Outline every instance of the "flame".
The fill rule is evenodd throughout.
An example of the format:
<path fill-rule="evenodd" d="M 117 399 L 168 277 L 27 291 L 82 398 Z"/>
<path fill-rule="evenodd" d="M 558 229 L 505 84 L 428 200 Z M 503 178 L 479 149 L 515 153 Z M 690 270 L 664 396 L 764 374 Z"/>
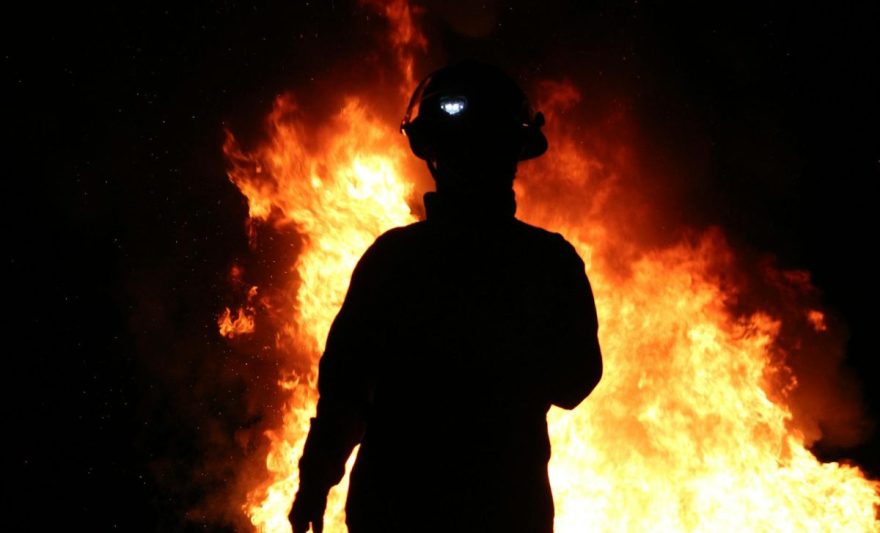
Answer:
<path fill-rule="evenodd" d="M 414 52 L 424 50 L 427 46 L 427 41 L 414 23 L 414 17 L 424 11 L 416 6 L 412 6 L 405 0 L 366 0 L 362 3 L 370 5 L 382 12 L 391 24 L 389 39 L 395 52 L 399 71 L 402 73 L 403 81 L 400 86 L 400 93 L 404 100 L 408 100 L 416 86 L 414 75 Z"/>
<path fill-rule="evenodd" d="M 254 317 L 246 314 L 244 308 L 239 308 L 236 318 L 232 319 L 232 313 L 230 308 L 226 307 L 224 312 L 218 320 L 220 334 L 230 339 L 239 336 L 253 332 L 255 328 L 255 324 Z"/>
<path fill-rule="evenodd" d="M 258 292 L 258 286 L 252 286 L 247 293 L 247 305 L 238 309 L 236 317 L 233 319 L 231 309 L 227 307 L 218 319 L 219 330 L 221 335 L 230 339 L 255 332 L 255 308 L 253 304 L 255 298 Z M 240 284 L 243 272 L 241 267 L 234 264 L 230 271 L 230 278 L 235 284 Z"/>
<path fill-rule="evenodd" d="M 807 319 L 814 329 L 818 332 L 826 331 L 827 327 L 824 313 L 818 310 L 812 309 L 807 312 Z"/>
<path fill-rule="evenodd" d="M 397 132 L 370 115 L 365 104 L 356 98 L 347 99 L 342 109 L 318 136 L 325 141 L 312 151 L 305 147 L 305 124 L 295 118 L 297 108 L 290 96 L 280 96 L 270 117 L 271 142 L 252 154 L 242 153 L 232 136 L 228 138 L 225 151 L 236 164 L 229 176 L 249 197 L 250 218 L 268 220 L 271 216 L 278 225 L 294 223 L 307 240 L 306 246 L 297 257 L 289 283 L 296 296 L 286 334 L 296 344 L 295 351 L 311 355 L 312 378 L 332 321 L 343 300 L 354 265 L 376 236 L 390 228 L 417 221 L 405 200 L 413 187 L 400 178 L 404 162 L 410 157 Z M 262 531 L 290 531 L 287 515 L 297 484 L 295 464 L 300 455 L 317 399 L 314 380 L 292 375 L 279 383 L 289 394 L 282 428 L 267 435 L 273 444 L 266 465 L 273 478 L 250 493 L 246 511 L 255 527 Z M 342 512 L 347 481 L 332 491 L 328 503 L 328 531 L 343 527 Z"/>
<path fill-rule="evenodd" d="M 556 531 L 879 531 L 880 486 L 852 465 L 819 462 L 811 453 L 786 401 L 797 382 L 785 365 L 778 337 L 785 317 L 758 310 L 743 316 L 729 311 L 739 289 L 724 280 L 723 272 L 734 267 L 734 257 L 719 230 L 711 230 L 662 250 L 630 250 L 620 227 L 608 220 L 615 179 L 612 162 L 632 157 L 623 145 L 591 155 L 565 128 L 563 110 L 580 99 L 576 86 L 550 81 L 540 87 L 553 150 L 535 164 L 524 168 L 516 186 L 520 219 L 564 234 L 585 260 L 596 298 L 606 373 L 596 391 L 574 412 L 552 409 L 548 418 L 553 448 L 550 470 L 556 508 Z M 296 468 L 317 398 L 314 386 L 318 362 L 330 324 L 341 304 L 356 260 L 381 232 L 416 221 L 407 200 L 414 197 L 414 184 L 405 177 L 412 157 L 395 124 L 374 115 L 359 96 L 347 96 L 336 114 L 319 127 L 306 122 L 292 94 L 278 97 L 268 119 L 268 141 L 251 151 L 244 151 L 230 132 L 224 149 L 231 164 L 229 176 L 248 199 L 250 219 L 279 228 L 293 226 L 304 241 L 288 273 L 273 289 L 292 295 L 287 307 L 275 310 L 277 339 L 293 360 L 305 361 L 309 372 L 287 371 L 278 383 L 287 397 L 281 426 L 266 433 L 270 442 L 265 479 L 254 480 L 243 509 L 256 531 L 290 532 L 287 516 L 298 484 Z M 406 1 L 372 2 L 390 19 L 403 94 L 413 87 L 413 51 L 425 46 Z M 331 492 L 325 522 L 326 531 L 343 531 L 347 478 Z M 254 312 L 232 317 L 228 307 L 219 321 L 221 333 L 230 337 L 254 329 Z M 816 335 L 828 334 L 822 310 L 804 309 L 799 317 L 811 324 Z M 786 273 L 793 283 L 803 283 L 796 273 Z"/>

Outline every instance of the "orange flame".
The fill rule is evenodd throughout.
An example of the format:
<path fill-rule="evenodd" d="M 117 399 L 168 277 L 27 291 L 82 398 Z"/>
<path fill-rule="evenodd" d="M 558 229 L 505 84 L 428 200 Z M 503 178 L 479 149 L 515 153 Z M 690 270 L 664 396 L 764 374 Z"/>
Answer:
<path fill-rule="evenodd" d="M 542 88 L 553 149 L 542 160 L 524 167 L 517 182 L 518 218 L 563 233 L 585 259 L 596 297 L 606 372 L 597 390 L 575 411 L 550 410 L 549 420 L 553 450 L 550 471 L 556 506 L 556 531 L 879 531 L 880 486 L 854 466 L 820 462 L 809 452 L 786 401 L 796 384 L 779 353 L 778 338 L 784 319 L 759 310 L 747 316 L 736 316 L 728 309 L 737 292 L 718 273 L 733 267 L 733 255 L 718 229 L 660 251 L 623 251 L 620 227 L 604 220 L 616 178 L 609 162 L 590 154 L 564 130 L 565 116 L 557 112 L 577 101 L 580 93 L 569 83 L 547 83 Z M 290 532 L 287 516 L 298 482 L 296 467 L 316 402 L 315 369 L 332 320 L 342 302 L 354 264 L 375 237 L 390 228 L 416 221 L 407 201 L 414 197 L 414 187 L 404 171 L 412 157 L 396 127 L 371 114 L 363 99 L 348 96 L 338 113 L 319 128 L 305 123 L 292 96 L 279 96 L 269 117 L 269 141 L 245 153 L 230 133 L 224 149 L 233 166 L 228 176 L 248 198 L 250 218 L 282 227 L 292 225 L 303 238 L 303 247 L 280 288 L 295 296 L 277 335 L 287 340 L 292 358 L 307 357 L 311 374 L 290 374 L 279 381 L 287 396 L 282 425 L 266 434 L 271 442 L 265 479 L 255 480 L 243 509 L 257 531 Z M 412 86 L 412 56 L 406 52 L 423 41 L 405 1 L 382 4 L 391 23 L 404 88 Z M 326 519 L 326 531 L 345 531 L 343 506 L 348 478 L 331 492 Z M 811 309 L 802 312 L 818 335 L 827 334 L 822 311 Z M 220 332 L 234 330 L 244 315 L 233 321 L 227 308 Z M 604 156 L 628 159 L 627 147 L 617 147 Z"/>
<path fill-rule="evenodd" d="M 825 314 L 818 310 L 812 309 L 807 312 L 807 318 L 809 322 L 817 332 L 827 331 L 827 326 L 825 322 Z"/>
<path fill-rule="evenodd" d="M 239 308 L 236 318 L 232 319 L 232 313 L 230 308 L 226 307 L 224 312 L 218 320 L 219 331 L 224 337 L 231 338 L 254 332 L 255 326 L 254 317 L 246 314 L 244 308 Z"/>
<path fill-rule="evenodd" d="M 317 149 L 308 150 L 304 141 L 305 126 L 296 119 L 296 106 L 289 97 L 280 97 L 270 118 L 272 141 L 251 155 L 242 153 L 231 136 L 225 150 L 236 163 L 229 177 L 248 195 L 251 218 L 269 219 L 271 213 L 277 224 L 294 224 L 307 237 L 307 244 L 296 260 L 291 285 L 298 284 L 294 308 L 287 326 L 299 352 L 311 355 L 313 368 L 323 348 L 330 325 L 343 300 L 354 265 L 376 236 L 388 229 L 416 221 L 405 201 L 413 186 L 400 179 L 402 166 L 409 154 L 396 132 L 370 115 L 361 101 L 355 98 L 348 99 L 341 110 L 317 137 L 324 140 Z M 281 382 L 281 386 L 290 392 L 283 427 L 268 434 L 273 444 L 266 464 L 273 478 L 250 493 L 246 511 L 255 526 L 261 531 L 290 531 L 287 515 L 297 483 L 295 468 L 317 399 L 313 383 L 294 376 Z M 347 482 L 330 493 L 328 526 L 332 532 L 335 523 L 339 528 Z"/>
<path fill-rule="evenodd" d="M 248 303 L 246 307 L 239 307 L 236 317 L 233 319 L 231 309 L 227 307 L 218 319 L 219 330 L 221 335 L 230 339 L 255 332 L 255 310 L 253 303 L 258 291 L 257 286 L 252 286 L 247 293 L 247 301 Z M 238 265 L 235 265 L 231 268 L 230 277 L 235 283 L 241 283 L 242 269 Z"/>

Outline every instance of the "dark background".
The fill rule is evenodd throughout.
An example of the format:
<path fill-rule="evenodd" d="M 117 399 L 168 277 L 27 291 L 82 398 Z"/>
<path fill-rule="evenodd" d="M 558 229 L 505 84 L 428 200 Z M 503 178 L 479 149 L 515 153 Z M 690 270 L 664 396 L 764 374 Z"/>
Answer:
<path fill-rule="evenodd" d="M 186 5 L 16 8 L 4 17 L 5 180 L 7 316 L 12 316 L 4 355 L 7 397 L 3 404 L 5 456 L 4 503 L 11 531 L 82 525 L 93 531 L 204 529 L 183 520 L 183 513 L 212 487 L 184 474 L 205 459 L 197 422 L 203 414 L 229 410 L 229 425 L 210 428 L 220 434 L 234 431 L 241 383 L 183 405 L 168 383 L 198 383 L 206 364 L 222 366 L 230 354 L 216 336 L 215 315 L 228 301 L 225 275 L 231 259 L 246 252 L 245 202 L 225 175 L 222 126 L 231 125 L 246 138 L 258 131 L 275 95 L 332 74 L 334 57 L 352 57 L 360 37 L 382 28 L 379 16 L 365 22 L 369 8 L 337 2 Z M 605 3 L 488 3 L 484 7 L 430 5 L 424 21 L 432 47 L 455 57 L 476 53 L 547 76 L 566 76 L 587 87 L 597 109 L 625 101 L 635 119 L 643 155 L 676 176 L 661 193 L 677 199 L 675 217 L 694 228 L 718 223 L 734 241 L 777 254 L 780 266 L 810 270 L 827 306 L 838 311 L 850 328 L 847 365 L 860 375 L 870 416 L 876 418 L 880 405 L 870 364 L 876 353 L 877 286 L 872 252 L 877 243 L 874 188 L 880 175 L 877 68 L 880 52 L 877 4 L 807 6 L 802 3 L 684 3 L 671 7 L 649 2 Z M 852 449 L 817 448 L 824 458 L 850 457 L 880 478 L 877 436 Z M 213 362 L 188 363 L 187 353 L 214 353 Z"/>

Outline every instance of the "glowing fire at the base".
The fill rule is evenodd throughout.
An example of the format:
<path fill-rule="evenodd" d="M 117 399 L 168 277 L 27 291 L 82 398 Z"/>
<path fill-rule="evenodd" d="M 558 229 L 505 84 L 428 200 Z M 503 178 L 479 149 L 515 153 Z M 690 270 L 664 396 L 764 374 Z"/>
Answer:
<path fill-rule="evenodd" d="M 719 232 L 709 231 L 696 241 L 636 256 L 623 277 L 596 252 L 616 246 L 615 228 L 602 225 L 600 212 L 577 224 L 559 215 L 537 186 L 578 182 L 574 190 L 591 197 L 590 169 L 597 165 L 559 130 L 548 132 L 554 147 L 541 166 L 529 167 L 527 179 L 517 179 L 518 218 L 565 234 L 585 259 L 596 297 L 606 372 L 597 390 L 573 413 L 552 409 L 549 418 L 553 452 L 550 469 L 556 507 L 556 532 L 585 531 L 880 531 L 878 486 L 855 467 L 818 461 L 807 449 L 804 437 L 795 427 L 785 397 L 795 385 L 774 348 L 782 319 L 759 311 L 744 319 L 733 316 L 725 305 L 737 289 L 724 285 L 714 273 L 731 253 Z M 282 380 L 288 399 L 282 426 L 269 433 L 268 479 L 256 481 L 243 508 L 258 531 L 289 532 L 287 516 L 298 482 L 296 468 L 317 398 L 314 386 L 316 367 L 330 324 L 341 303 L 355 262 L 377 235 L 390 228 L 416 221 L 405 200 L 413 188 L 402 171 L 410 154 L 396 127 L 371 115 L 361 98 L 349 98 L 330 123 L 313 129 L 300 118 L 292 98 L 281 97 L 270 117 L 270 140 L 252 152 L 243 152 L 230 135 L 225 150 L 233 165 L 229 176 L 249 199 L 250 217 L 279 225 L 293 224 L 305 240 L 285 287 L 296 297 L 282 334 L 295 341 L 297 353 L 309 356 L 313 373 Z M 326 531 L 344 531 L 345 482 L 332 491 L 326 518 Z M 228 308 L 219 321 L 222 333 L 231 336 L 253 331 L 253 312 L 239 311 L 236 319 Z M 398 29 L 404 20 L 410 40 L 416 38 L 405 3 L 397 1 L 386 11 Z M 571 85 L 546 85 L 548 106 L 577 94 Z M 822 311 L 805 308 L 801 315 L 820 336 L 827 330 Z M 402 69 L 411 69 L 410 61 L 400 60 Z M 401 77 L 411 84 L 411 70 Z"/>

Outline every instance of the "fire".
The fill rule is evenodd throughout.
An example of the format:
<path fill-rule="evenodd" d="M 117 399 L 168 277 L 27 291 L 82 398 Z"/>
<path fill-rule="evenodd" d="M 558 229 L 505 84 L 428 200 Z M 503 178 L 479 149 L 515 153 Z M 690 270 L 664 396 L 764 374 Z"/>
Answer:
<path fill-rule="evenodd" d="M 816 335 L 828 334 L 822 310 L 804 309 L 799 317 L 774 316 L 759 309 L 743 317 L 729 311 L 739 289 L 724 280 L 723 272 L 736 267 L 721 232 L 713 230 L 663 250 L 614 252 L 626 246 L 619 227 L 604 220 L 613 186 L 593 187 L 605 167 L 567 134 L 560 110 L 578 100 L 578 89 L 567 83 L 547 83 L 541 88 L 552 150 L 534 166 L 524 166 L 517 182 L 518 218 L 564 234 L 585 260 L 596 297 L 606 372 L 597 390 L 575 411 L 551 410 L 549 420 L 553 450 L 550 471 L 556 506 L 556 531 L 879 531 L 880 486 L 854 466 L 821 462 L 814 457 L 787 404 L 788 395 L 798 384 L 786 366 L 778 340 L 783 320 L 806 320 Z M 395 123 L 380 119 L 360 96 L 348 96 L 335 115 L 318 128 L 306 122 L 292 95 L 279 96 L 268 119 L 268 142 L 245 152 L 230 133 L 224 148 L 231 165 L 229 177 L 248 198 L 250 219 L 277 227 L 293 226 L 304 242 L 286 277 L 270 288 L 291 295 L 289 308 L 273 309 L 277 343 L 289 351 L 291 363 L 279 383 L 287 397 L 282 425 L 266 434 L 271 442 L 265 479 L 255 479 L 243 509 L 257 531 L 290 532 L 287 516 L 298 482 L 296 467 L 317 399 L 314 388 L 318 362 L 330 324 L 340 306 L 357 259 L 382 231 L 417 220 L 410 208 L 416 187 L 406 176 L 412 157 Z M 405 1 L 381 4 L 392 25 L 403 93 L 412 87 L 412 56 L 405 51 L 425 45 Z M 236 319 L 228 307 L 218 321 L 222 334 L 230 337 L 254 332 L 256 286 L 252 287 L 247 310 L 239 309 Z M 326 531 L 344 531 L 345 481 L 331 492 L 326 518 Z M 294 361 L 305 362 L 310 372 L 294 372 Z M 559 207 L 564 203 L 589 209 Z"/>
<path fill-rule="evenodd" d="M 240 306 L 235 318 L 232 317 L 232 310 L 227 306 L 218 320 L 218 324 L 221 335 L 230 339 L 247 334 L 253 333 L 255 329 L 255 320 L 254 316 L 255 310 L 253 303 L 258 291 L 258 287 L 252 286 L 248 292 L 247 297 L 248 304 L 245 308 Z M 234 266 L 231 273 L 231 278 L 235 281 L 240 281 L 241 271 L 240 267 Z"/>
<path fill-rule="evenodd" d="M 730 316 L 723 305 L 728 298 L 710 269 L 712 258 L 725 251 L 717 236 L 709 233 L 701 241 L 646 255 L 633 265 L 633 276 L 624 287 L 607 282 L 600 267 L 592 269 L 603 332 L 601 339 L 609 372 L 585 406 L 571 414 L 551 410 L 550 422 L 554 453 L 550 467 L 557 507 L 557 531 L 582 531 L 587 525 L 601 531 L 794 531 L 817 530 L 876 531 L 877 487 L 853 467 L 820 463 L 806 450 L 803 436 L 791 427 L 792 416 L 785 404 L 772 398 L 784 390 L 769 392 L 768 378 L 785 370 L 775 367 L 773 351 L 781 321 L 760 312 L 740 321 Z"/>
<path fill-rule="evenodd" d="M 253 333 L 255 326 L 253 317 L 246 314 L 244 308 L 239 308 L 237 315 L 233 320 L 231 309 L 227 307 L 224 312 L 218 320 L 218 324 L 221 335 L 230 339 L 244 334 Z"/>
<path fill-rule="evenodd" d="M 824 313 L 818 310 L 812 309 L 807 312 L 807 318 L 810 324 L 819 332 L 827 330 L 827 326 L 825 322 L 825 318 Z"/>
<path fill-rule="evenodd" d="M 225 150 L 237 164 L 229 176 L 248 196 L 251 219 L 273 220 L 277 224 L 294 224 L 307 236 L 307 244 L 296 260 L 289 283 L 296 296 L 286 334 L 294 340 L 296 352 L 310 355 L 312 366 L 316 366 L 332 321 L 342 302 L 355 263 L 377 235 L 392 227 L 408 224 L 416 220 L 405 200 L 413 187 L 401 179 L 403 165 L 409 156 L 406 147 L 388 127 L 370 116 L 364 103 L 355 98 L 349 99 L 327 128 L 316 136 L 325 141 L 313 151 L 306 148 L 306 126 L 295 119 L 297 106 L 289 97 L 279 97 L 270 118 L 272 142 L 253 154 L 243 154 L 230 136 Z M 281 386 L 290 393 L 283 427 L 269 434 L 273 446 L 266 464 L 273 477 L 269 484 L 254 491 L 246 509 L 255 526 L 264 531 L 290 531 L 287 515 L 297 484 L 295 466 L 302 449 L 316 401 L 313 370 L 312 376 L 292 376 L 282 381 Z M 345 484 L 333 490 L 328 505 L 328 528 L 343 527 L 342 514 L 346 489 Z"/>

